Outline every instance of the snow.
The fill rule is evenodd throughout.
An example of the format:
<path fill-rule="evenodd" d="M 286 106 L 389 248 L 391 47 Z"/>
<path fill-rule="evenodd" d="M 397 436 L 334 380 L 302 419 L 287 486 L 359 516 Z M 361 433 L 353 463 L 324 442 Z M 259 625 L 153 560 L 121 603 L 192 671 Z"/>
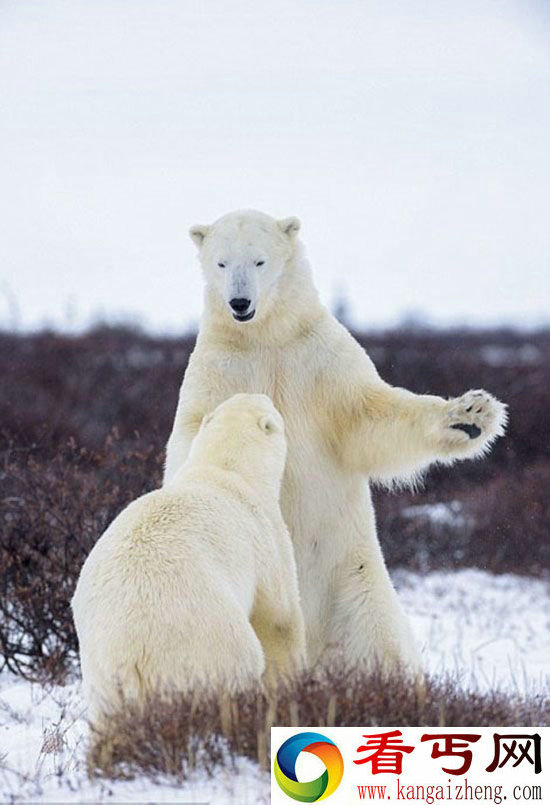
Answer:
<path fill-rule="evenodd" d="M 401 513 L 406 518 L 421 518 L 429 520 L 435 524 L 442 525 L 446 525 L 455 528 L 461 528 L 466 524 L 466 519 L 462 512 L 463 506 L 460 501 L 452 501 L 449 503 L 422 504 L 405 507 Z"/>
<path fill-rule="evenodd" d="M 494 367 L 508 366 L 527 366 L 536 364 L 542 359 L 541 350 L 533 344 L 525 344 L 520 347 L 504 347 L 499 345 L 489 344 L 481 348 L 480 353 L 481 359 L 487 364 Z"/>
<path fill-rule="evenodd" d="M 400 597 L 408 612 L 431 674 L 448 674 L 458 677 L 464 687 L 487 691 L 497 688 L 525 694 L 540 692 L 550 681 L 550 587 L 547 581 L 522 578 L 511 574 L 495 576 L 478 569 L 469 569 L 452 573 L 434 572 L 422 576 L 408 571 L 399 571 L 394 578 Z"/>
<path fill-rule="evenodd" d="M 239 759 L 236 767 L 219 768 L 213 778 L 209 779 L 201 772 L 182 785 L 161 777 L 157 783 L 143 777 L 130 781 L 92 781 L 86 775 L 85 746 L 87 733 L 85 705 L 78 682 L 48 689 L 5 674 L 0 677 L 0 802 L 110 802 L 206 802 L 247 804 L 269 802 L 269 776 L 255 764 L 244 758 Z"/>
<path fill-rule="evenodd" d="M 424 576 L 408 571 L 396 571 L 394 579 L 422 648 L 427 670 L 433 675 L 451 674 L 466 687 L 487 691 L 496 688 L 523 693 L 539 691 L 549 682 L 545 672 L 550 656 L 550 589 L 545 581 L 509 575 L 494 576 L 478 569 L 453 572 L 433 572 Z M 0 791 L 8 802 L 205 802 L 248 804 L 269 802 L 269 776 L 250 761 L 241 758 L 236 768 L 219 769 L 212 779 L 200 774 L 180 785 L 166 778 L 155 783 L 145 778 L 121 782 L 90 781 L 86 775 L 84 758 L 86 737 L 85 707 L 78 682 L 48 689 L 5 673 L 0 676 Z"/>

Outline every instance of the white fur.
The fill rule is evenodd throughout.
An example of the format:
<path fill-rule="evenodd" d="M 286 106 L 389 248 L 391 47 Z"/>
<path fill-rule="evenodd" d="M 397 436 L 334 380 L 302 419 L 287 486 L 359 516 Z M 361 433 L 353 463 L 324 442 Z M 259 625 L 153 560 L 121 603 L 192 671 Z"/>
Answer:
<path fill-rule="evenodd" d="M 140 699 L 155 688 L 175 688 L 183 691 L 208 688 L 240 689 L 260 679 L 267 665 L 269 683 L 304 662 L 305 640 L 292 545 L 280 511 L 279 495 L 286 454 L 283 420 L 265 395 L 236 395 L 221 405 L 205 422 L 193 442 L 187 461 L 164 487 L 135 500 L 118 516 L 95 545 L 83 567 L 72 603 L 79 640 L 84 687 L 93 721 L 116 706 L 119 694 Z"/>
<path fill-rule="evenodd" d="M 252 221 L 245 217 L 225 216 L 214 228 L 207 226 L 193 226 L 190 231 L 191 237 L 201 250 L 205 262 L 210 268 L 209 279 L 212 286 L 227 305 L 231 315 L 236 315 L 230 306 L 230 301 L 235 298 L 249 300 L 248 314 L 255 314 L 260 303 L 264 314 L 269 305 L 277 298 L 277 284 L 293 249 L 293 241 L 300 228 L 300 222 L 295 218 L 287 218 L 275 224 L 269 217 L 256 214 Z"/>
<path fill-rule="evenodd" d="M 300 243 L 294 239 L 300 225 L 294 218 L 279 222 L 262 213 L 246 211 L 227 215 L 209 227 L 202 227 L 203 237 L 197 240 L 206 284 L 204 314 L 198 340 L 185 374 L 172 433 L 168 442 L 165 477 L 169 482 L 183 462 L 203 416 L 236 391 L 264 392 L 271 397 L 285 419 L 289 456 L 282 488 L 282 511 L 293 539 L 307 632 L 308 660 L 316 662 L 330 646 L 339 647 L 349 663 L 382 664 L 386 669 L 419 669 L 419 658 L 411 632 L 387 573 L 376 533 L 375 518 L 367 479 L 388 482 L 411 482 L 433 462 L 448 462 L 483 455 L 505 426 L 505 407 L 484 391 L 448 401 L 436 396 L 417 395 L 383 382 L 366 353 L 319 301 Z M 254 292 L 255 316 L 245 324 L 234 321 L 225 288 L 227 266 L 246 266 Z M 482 435 L 472 439 L 453 424 L 478 424 Z M 253 260 L 260 254 L 266 261 L 254 277 Z"/>

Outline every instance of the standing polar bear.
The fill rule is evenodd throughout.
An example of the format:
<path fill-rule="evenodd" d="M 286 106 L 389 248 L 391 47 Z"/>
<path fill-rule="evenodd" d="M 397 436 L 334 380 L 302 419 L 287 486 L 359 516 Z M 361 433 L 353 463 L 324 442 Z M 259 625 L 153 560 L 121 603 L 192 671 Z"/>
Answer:
<path fill-rule="evenodd" d="M 285 419 L 288 456 L 281 497 L 282 512 L 293 540 L 306 628 L 308 661 L 315 663 L 332 647 L 338 647 L 348 664 L 381 665 L 386 671 L 419 670 L 420 660 L 411 632 L 386 569 L 377 536 L 368 480 L 410 482 L 433 462 L 447 463 L 483 455 L 505 428 L 505 407 L 485 391 L 470 391 L 455 400 L 416 394 L 384 383 L 364 350 L 320 303 L 302 248 L 296 238 L 301 223 L 294 217 L 278 221 L 260 212 L 246 211 L 227 214 L 212 225 L 192 227 L 191 236 L 198 248 L 206 284 L 204 314 L 197 342 L 185 374 L 173 428 L 167 447 L 165 478 L 169 483 L 186 457 L 203 416 L 236 391 L 268 393 Z"/>
<path fill-rule="evenodd" d="M 93 722 L 117 706 L 120 692 L 127 698 L 142 700 L 151 689 L 171 687 L 181 691 L 212 688 L 236 691 L 258 681 L 266 670 L 267 682 L 298 669 L 304 663 L 305 637 L 292 544 L 280 511 L 279 496 L 286 454 L 283 420 L 267 396 L 240 394 L 223 403 L 203 422 L 185 463 L 163 488 L 144 495 L 129 505 L 98 540 L 83 567 L 72 603 L 79 641 L 84 689 Z"/>

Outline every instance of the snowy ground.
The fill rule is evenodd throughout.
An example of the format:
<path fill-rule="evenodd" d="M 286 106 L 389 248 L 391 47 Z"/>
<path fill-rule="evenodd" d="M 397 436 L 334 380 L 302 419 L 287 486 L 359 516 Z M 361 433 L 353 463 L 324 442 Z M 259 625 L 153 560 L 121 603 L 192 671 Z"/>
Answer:
<path fill-rule="evenodd" d="M 454 573 L 433 573 L 423 576 L 408 572 L 397 572 L 395 580 L 423 649 L 427 669 L 432 675 L 448 672 L 458 676 L 464 685 L 487 690 L 497 687 L 519 692 L 540 691 L 548 681 L 543 672 L 550 664 L 550 591 L 546 582 L 525 579 L 509 575 L 496 577 L 478 570 L 465 570 Z M 200 776 L 181 787 L 169 782 L 154 784 L 147 780 L 111 783 L 91 783 L 86 776 L 84 758 L 86 734 L 85 709 L 77 683 L 47 690 L 4 673 L 0 678 L 0 802 L 206 802 L 247 804 L 269 802 L 269 778 L 252 763 L 242 760 L 237 772 L 221 769 L 213 780 Z"/>
<path fill-rule="evenodd" d="M 448 673 L 459 678 L 463 686 L 487 691 L 498 687 L 523 694 L 540 691 L 549 682 L 550 660 L 550 586 L 547 582 L 508 575 L 495 576 L 473 568 L 453 573 L 435 572 L 422 576 L 409 572 L 399 572 L 393 576 L 400 595 L 412 621 L 416 636 L 422 647 L 428 671 L 433 675 Z"/>

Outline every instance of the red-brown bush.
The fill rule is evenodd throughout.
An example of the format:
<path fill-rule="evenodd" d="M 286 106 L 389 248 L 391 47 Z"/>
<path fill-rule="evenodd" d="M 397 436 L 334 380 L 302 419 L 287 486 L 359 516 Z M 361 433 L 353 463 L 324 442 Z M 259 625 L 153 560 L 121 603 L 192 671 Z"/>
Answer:
<path fill-rule="evenodd" d="M 88 756 L 90 773 L 111 778 L 130 778 L 144 773 L 153 778 L 163 774 L 185 779 L 196 767 L 211 771 L 220 764 L 233 762 L 238 757 L 246 756 L 266 766 L 269 758 L 269 726 L 323 727 L 330 726 L 391 727 L 422 726 L 536 726 L 548 723 L 550 716 L 548 701 L 543 695 L 526 699 L 502 693 L 483 694 L 458 689 L 452 680 L 428 680 L 422 690 L 401 679 L 389 680 L 378 675 L 348 674 L 340 670 L 324 676 L 306 675 L 294 685 L 280 688 L 276 699 L 267 699 L 264 691 L 250 691 L 223 702 L 216 696 L 196 702 L 189 696 L 151 696 L 144 709 L 125 703 L 93 737 Z"/>

